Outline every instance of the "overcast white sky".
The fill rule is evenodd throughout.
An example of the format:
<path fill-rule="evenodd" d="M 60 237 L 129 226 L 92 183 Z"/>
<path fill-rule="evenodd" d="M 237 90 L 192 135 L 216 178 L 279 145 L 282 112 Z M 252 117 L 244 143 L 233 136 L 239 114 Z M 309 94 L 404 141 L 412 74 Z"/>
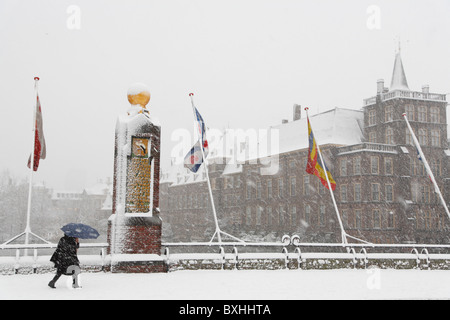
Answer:
<path fill-rule="evenodd" d="M 311 107 L 311 114 L 337 107 L 361 109 L 363 100 L 376 94 L 376 80 L 384 77 L 387 87 L 390 83 L 397 38 L 401 40 L 403 61 L 410 89 L 420 91 L 423 84 L 429 84 L 432 92 L 450 93 L 450 0 L 399 0 L 395 1 L 333 0 L 247 0 L 243 1 L 183 0 L 134 1 L 102 0 L 0 0 L 0 171 L 8 169 L 14 176 L 28 178 L 26 164 L 31 146 L 32 111 L 34 104 L 33 76 L 40 76 L 39 91 L 42 103 L 47 154 L 35 176 L 35 182 L 45 181 L 49 187 L 71 189 L 81 188 L 113 174 L 114 131 L 116 118 L 129 107 L 126 95 L 129 84 L 143 82 L 149 86 L 152 96 L 149 107 L 152 116 L 158 118 L 162 126 L 162 156 L 163 168 L 168 166 L 172 146 L 171 133 L 180 128 L 193 130 L 193 117 L 188 94 L 194 91 L 196 104 L 210 128 L 264 128 L 279 123 L 284 118 L 291 119 L 293 103 Z M 72 4 L 80 9 L 80 29 L 69 29 L 66 22 L 73 22 L 74 13 L 66 11 Z M 367 22 L 373 21 L 373 11 L 367 11 L 372 4 L 380 9 L 380 28 L 368 28 Z"/>

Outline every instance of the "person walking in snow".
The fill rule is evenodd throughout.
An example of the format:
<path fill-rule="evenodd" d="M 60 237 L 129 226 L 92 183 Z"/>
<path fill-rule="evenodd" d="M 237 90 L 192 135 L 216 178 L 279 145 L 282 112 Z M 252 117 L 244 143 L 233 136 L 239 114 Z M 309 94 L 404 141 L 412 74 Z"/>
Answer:
<path fill-rule="evenodd" d="M 77 251 L 79 247 L 79 243 L 78 238 L 71 237 L 66 235 L 59 240 L 57 248 L 54 253 L 50 259 L 55 265 L 56 269 L 56 276 L 48 283 L 48 287 L 55 288 L 55 284 L 58 279 L 63 275 L 73 275 L 73 286 L 74 288 L 78 287 L 76 279 L 77 275 L 73 269 L 68 271 L 68 267 L 75 266 L 69 269 L 79 268 L 79 261 L 77 255 Z"/>

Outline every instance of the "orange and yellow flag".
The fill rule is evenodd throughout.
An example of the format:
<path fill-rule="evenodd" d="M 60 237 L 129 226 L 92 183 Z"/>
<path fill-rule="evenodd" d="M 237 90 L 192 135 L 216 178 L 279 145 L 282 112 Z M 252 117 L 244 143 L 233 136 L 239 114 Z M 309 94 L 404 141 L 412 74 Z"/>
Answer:
<path fill-rule="evenodd" d="M 325 168 L 323 168 L 322 164 L 318 156 L 318 152 L 319 152 L 309 120 L 309 116 L 307 119 L 308 123 L 309 148 L 308 158 L 306 172 L 313 175 L 316 175 L 324 186 L 329 189 L 327 179 L 327 175 L 332 189 L 334 191 L 336 187 L 336 183 L 333 178 L 331 174 L 327 168 L 325 163 Z"/>

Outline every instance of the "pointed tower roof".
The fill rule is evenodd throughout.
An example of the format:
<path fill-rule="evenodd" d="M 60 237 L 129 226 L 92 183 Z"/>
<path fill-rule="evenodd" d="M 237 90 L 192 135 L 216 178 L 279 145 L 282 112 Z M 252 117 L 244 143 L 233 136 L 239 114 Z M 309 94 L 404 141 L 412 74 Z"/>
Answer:
<path fill-rule="evenodd" d="M 394 66 L 391 83 L 390 87 L 390 91 L 397 90 L 410 90 L 408 86 L 408 85 L 402 62 L 400 51 L 396 54 Z"/>

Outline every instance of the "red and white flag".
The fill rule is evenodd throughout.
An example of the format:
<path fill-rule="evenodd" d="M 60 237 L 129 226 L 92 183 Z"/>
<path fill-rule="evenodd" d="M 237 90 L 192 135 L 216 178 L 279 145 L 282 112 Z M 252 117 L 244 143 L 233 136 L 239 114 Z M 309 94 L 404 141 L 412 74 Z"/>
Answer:
<path fill-rule="evenodd" d="M 36 121 L 35 126 L 34 152 L 33 171 L 37 171 L 39 164 L 40 159 L 46 159 L 46 147 L 43 130 L 43 121 L 41 107 L 40 103 L 39 96 L 37 96 L 36 107 L 36 113 L 35 117 Z M 28 168 L 31 168 L 31 154 L 28 160 Z"/>

